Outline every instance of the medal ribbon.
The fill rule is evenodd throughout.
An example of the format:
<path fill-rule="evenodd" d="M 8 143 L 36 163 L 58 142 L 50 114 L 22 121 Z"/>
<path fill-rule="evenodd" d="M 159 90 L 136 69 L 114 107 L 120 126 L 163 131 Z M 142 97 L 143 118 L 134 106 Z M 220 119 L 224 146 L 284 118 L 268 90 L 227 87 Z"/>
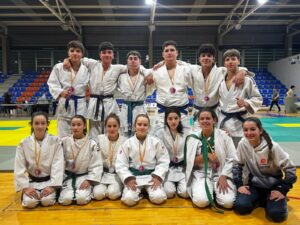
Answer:
<path fill-rule="evenodd" d="M 34 147 L 35 161 L 37 169 L 39 167 L 41 152 L 41 147 L 39 151 L 37 150 L 37 141 L 35 137 L 34 138 Z M 38 151 L 38 155 L 37 152 Z"/>
<path fill-rule="evenodd" d="M 141 149 L 141 145 L 139 141 L 139 156 L 141 164 L 143 164 L 144 159 L 146 151 L 147 145 L 147 141 L 146 143 L 147 139 L 146 138 L 144 142 L 145 144 L 144 149 L 142 154 Z"/>
<path fill-rule="evenodd" d="M 73 142 L 71 146 L 72 154 L 73 161 L 75 164 L 75 160 L 76 161 L 79 154 L 81 150 L 85 145 L 87 143 L 88 137 L 89 136 L 86 136 L 83 144 L 82 145 L 77 147 L 75 142 L 74 140 L 74 136 L 73 138 Z M 74 150 L 73 146 L 74 147 L 78 150 L 76 155 L 75 156 Z"/>

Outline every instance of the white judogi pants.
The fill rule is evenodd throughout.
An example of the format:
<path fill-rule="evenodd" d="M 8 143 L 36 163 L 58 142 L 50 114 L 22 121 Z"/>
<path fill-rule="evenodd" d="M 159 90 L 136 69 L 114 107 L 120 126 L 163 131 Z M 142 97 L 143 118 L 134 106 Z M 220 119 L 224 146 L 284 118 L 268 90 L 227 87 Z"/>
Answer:
<path fill-rule="evenodd" d="M 92 195 L 91 193 L 92 189 L 91 185 L 89 188 L 81 190 L 79 189 L 81 184 L 85 179 L 86 181 L 86 176 L 79 176 L 81 177 L 77 177 L 75 187 L 76 188 L 75 195 L 75 199 L 74 198 L 74 191 L 72 185 L 72 179 L 68 179 L 68 180 L 64 182 L 62 190 L 60 194 L 58 202 L 63 205 L 68 205 L 72 204 L 72 200 L 76 200 L 76 203 L 79 205 L 84 205 L 90 202 L 91 200 Z"/>
<path fill-rule="evenodd" d="M 229 185 L 231 189 L 228 189 L 228 192 L 224 194 L 219 192 L 219 188 L 217 187 L 217 183 L 219 178 L 220 177 L 216 176 L 212 178 L 207 178 L 207 182 L 209 189 L 210 192 L 213 198 L 213 192 L 215 192 L 216 196 L 216 200 L 217 204 L 223 207 L 228 209 L 232 208 L 236 197 L 236 188 L 232 181 L 229 179 L 227 179 L 228 185 Z M 193 178 L 191 190 L 192 192 L 192 196 L 191 196 L 193 203 L 197 206 L 201 208 L 208 206 L 210 204 L 205 190 L 205 176 L 203 172 L 201 171 L 193 171 Z"/>
<path fill-rule="evenodd" d="M 122 185 L 116 182 L 117 183 L 111 184 L 101 184 L 94 186 L 93 191 L 93 199 L 98 200 L 102 200 L 105 198 L 112 199 L 110 200 L 115 200 L 119 198 L 121 196 L 122 192 Z"/>
<path fill-rule="evenodd" d="M 40 202 L 42 206 L 50 206 L 55 204 L 56 200 L 56 191 L 53 192 L 53 193 L 45 197 L 43 197 L 39 200 L 34 198 L 32 198 L 24 194 L 23 193 L 22 200 L 22 206 L 26 208 L 35 208 Z M 38 190 L 36 189 L 37 194 L 40 196 L 42 191 L 43 190 Z"/>
<path fill-rule="evenodd" d="M 157 204 L 162 204 L 167 198 L 166 194 L 163 188 L 161 187 L 159 187 L 155 190 L 153 190 L 151 186 L 147 185 L 139 187 L 137 187 L 136 191 L 134 191 L 126 187 L 124 187 L 123 194 L 121 200 L 123 203 L 129 206 L 133 206 L 137 204 L 142 197 L 140 194 L 142 189 L 145 188 L 149 196 L 149 199 L 152 203 Z"/>
<path fill-rule="evenodd" d="M 184 198 L 188 198 L 187 188 L 187 184 L 185 179 L 183 179 L 177 182 L 167 181 L 164 184 L 164 189 L 166 193 L 168 199 L 169 198 L 173 198 L 176 192 L 180 197 Z M 177 184 L 177 191 L 176 188 L 176 182 Z"/>

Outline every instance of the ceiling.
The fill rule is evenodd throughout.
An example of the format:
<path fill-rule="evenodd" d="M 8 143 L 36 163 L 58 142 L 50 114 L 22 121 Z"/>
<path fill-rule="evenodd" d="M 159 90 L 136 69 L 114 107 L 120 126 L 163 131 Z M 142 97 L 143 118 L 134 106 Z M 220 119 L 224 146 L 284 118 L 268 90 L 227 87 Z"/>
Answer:
<path fill-rule="evenodd" d="M 159 0 L 153 5 L 146 5 L 144 0 L 35 0 L 0 0 L 0 25 L 2 28 L 2 32 L 6 32 L 12 27 L 61 27 L 63 30 L 71 32 L 81 39 L 83 34 L 82 30 L 87 27 L 146 27 L 151 33 L 159 27 L 183 27 L 192 26 L 197 27 L 214 26 L 220 37 L 223 37 L 233 29 L 238 30 L 240 26 L 270 26 L 286 26 L 288 34 L 292 36 L 300 33 L 299 29 L 300 19 L 300 0 L 269 0 L 265 5 L 259 5 L 256 0 Z"/>

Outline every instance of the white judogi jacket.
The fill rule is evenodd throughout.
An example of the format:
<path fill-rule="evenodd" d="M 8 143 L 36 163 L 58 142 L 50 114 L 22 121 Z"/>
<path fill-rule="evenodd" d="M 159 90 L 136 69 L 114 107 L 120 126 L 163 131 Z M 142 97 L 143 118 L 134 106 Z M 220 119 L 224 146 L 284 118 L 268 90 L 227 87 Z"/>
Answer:
<path fill-rule="evenodd" d="M 104 75 L 104 70 L 101 61 L 93 60 L 95 59 L 84 58 L 82 61 L 83 64 L 86 65 L 90 72 L 89 86 L 90 88 L 90 94 L 100 95 L 104 96 L 109 95 L 113 95 L 116 89 L 117 85 L 117 80 L 119 76 L 122 72 L 126 71 L 126 66 L 122 65 L 111 65 Z M 91 97 L 89 101 L 88 110 L 86 116 L 86 118 L 95 120 L 96 121 L 101 121 L 102 106 L 100 103 L 98 117 L 95 119 L 96 108 L 97 98 Z M 111 113 L 115 113 L 119 116 L 120 112 L 117 102 L 114 98 L 107 98 L 103 100 L 104 104 L 105 112 L 104 119 Z"/>
<path fill-rule="evenodd" d="M 66 163 L 65 169 L 76 174 L 80 174 L 89 173 L 85 177 L 85 179 L 94 182 L 95 184 L 99 183 L 103 172 L 103 166 L 100 152 L 98 151 L 98 147 L 95 141 L 94 141 L 87 136 L 77 140 L 72 137 L 66 137 L 62 139 L 63 146 L 64 150 L 65 163 Z M 72 168 L 72 163 L 75 163 L 75 168 Z M 76 155 L 78 155 L 75 160 Z"/>
<path fill-rule="evenodd" d="M 237 159 L 236 150 L 232 140 L 226 133 L 225 131 L 215 128 L 214 131 L 215 153 L 219 161 L 220 165 L 216 171 L 211 168 L 209 163 L 208 166 L 208 177 L 211 176 L 211 178 L 216 177 L 223 175 L 232 178 L 232 172 L 233 162 Z M 186 165 L 186 169 L 185 174 L 188 187 L 188 191 L 191 197 L 191 184 L 192 184 L 194 161 L 197 153 L 201 153 L 201 148 L 202 144 L 201 141 L 190 136 L 187 141 Z M 203 162 L 203 166 L 200 171 L 201 173 L 205 174 L 204 164 Z M 198 136 L 201 134 L 199 133 L 196 135 Z"/>
<path fill-rule="evenodd" d="M 164 179 L 169 167 L 169 161 L 170 163 L 168 152 L 164 145 L 162 144 L 160 140 L 152 136 L 148 135 L 144 142 L 141 146 L 140 150 L 142 155 L 144 149 L 146 144 L 146 149 L 143 163 L 141 163 L 139 155 L 139 145 L 140 141 L 134 136 L 125 141 L 123 145 L 120 147 L 119 152 L 117 156 L 116 163 L 116 171 L 123 183 L 129 177 L 135 176 L 129 171 L 130 167 L 134 168 L 138 170 L 140 166 L 143 166 L 145 170 L 154 170 L 153 174 L 160 177 L 163 181 Z"/>
<path fill-rule="evenodd" d="M 256 187 L 270 189 L 275 190 L 279 190 L 282 194 L 286 194 L 296 181 L 296 168 L 294 164 L 290 159 L 289 156 L 276 142 L 272 141 L 273 145 L 272 149 L 269 149 L 266 141 L 262 136 L 261 143 L 255 148 L 253 148 L 247 139 L 243 138 L 239 143 L 237 151 L 237 157 L 238 155 L 237 163 L 238 165 L 234 167 L 234 180 L 238 188 L 243 185 L 249 185 L 249 183 L 243 183 L 242 177 L 243 169 L 247 169 L 250 174 L 250 184 Z"/>
<path fill-rule="evenodd" d="M 65 103 L 66 99 L 62 97 L 59 98 L 59 102 L 57 108 L 57 117 L 60 118 L 62 117 L 71 119 L 76 113 L 77 114 L 85 116 L 87 108 L 86 105 L 86 91 L 88 83 L 89 77 L 89 73 L 87 67 L 81 64 L 79 69 L 74 78 L 73 82 L 71 82 L 72 77 L 71 76 L 71 71 L 63 69 L 63 63 L 57 63 L 54 67 L 50 75 L 47 83 L 49 87 L 49 90 L 54 99 L 58 99 L 59 95 L 63 90 L 67 90 L 71 87 L 75 88 L 74 89 L 74 95 L 77 96 L 84 97 L 79 99 L 78 98 L 77 112 L 75 113 L 75 109 L 74 100 L 70 99 L 69 102 L 69 106 L 66 112 Z"/>
<path fill-rule="evenodd" d="M 232 113 L 237 112 L 246 111 L 245 107 L 239 108 L 237 104 L 237 98 L 243 99 L 250 104 L 251 110 L 241 117 L 245 118 L 249 116 L 249 113 L 253 114 L 261 107 L 262 103 L 262 97 L 256 85 L 252 79 L 248 77 L 245 77 L 244 84 L 242 87 L 237 87 L 233 83 L 230 90 L 227 89 L 225 79 L 221 83 L 219 90 L 220 100 L 220 109 L 227 113 Z M 236 118 L 231 118 L 224 124 L 224 128 L 229 131 L 230 135 L 234 137 L 242 137 L 243 135 L 242 126 L 242 122 Z M 222 113 L 220 113 L 219 120 L 219 126 L 225 117 Z"/>
<path fill-rule="evenodd" d="M 175 140 L 173 138 L 169 128 L 165 127 L 164 129 L 160 129 L 155 135 L 156 137 L 160 139 L 167 149 L 169 154 L 170 161 L 174 161 L 175 157 L 177 157 L 177 163 L 182 162 L 184 159 L 184 148 L 185 140 L 187 135 L 187 131 L 182 134 L 178 134 L 178 139 L 175 143 Z M 167 180 L 171 181 L 176 182 L 180 180 L 185 179 L 185 175 L 183 170 L 184 168 L 183 166 L 177 167 L 170 166 L 168 173 Z M 173 143 L 178 144 L 174 147 L 177 147 L 177 155 L 174 154 L 173 145 L 175 144 Z"/>
<path fill-rule="evenodd" d="M 145 101 L 146 97 L 146 86 L 144 83 L 144 79 L 146 75 L 144 72 L 144 70 L 140 69 L 140 70 L 137 76 L 138 76 L 135 84 L 133 84 L 128 73 L 128 70 L 127 72 L 120 75 L 118 82 L 118 91 L 121 93 L 124 100 L 125 101 L 137 102 L 138 101 Z M 120 118 L 122 130 L 123 132 L 127 132 L 128 130 L 128 105 L 124 103 L 122 103 L 121 107 L 121 111 Z M 146 114 L 146 109 L 144 103 L 143 105 L 139 105 L 134 107 L 132 111 L 132 130 L 134 130 L 134 128 L 133 124 L 137 115 L 140 114 Z"/>
<path fill-rule="evenodd" d="M 64 162 L 63 149 L 59 138 L 46 133 L 41 145 L 37 141 L 36 145 L 37 155 L 40 151 L 40 161 L 38 167 L 41 173 L 38 175 L 35 174 L 36 167 L 35 148 L 35 141 L 34 134 L 22 140 L 19 146 L 17 147 L 15 159 L 14 172 L 15 188 L 17 192 L 22 190 L 28 187 L 32 187 L 36 189 L 41 190 L 48 186 L 55 187 L 61 187 L 62 185 L 64 169 Z M 35 177 L 43 177 L 50 176 L 50 180 L 43 182 L 30 182 L 30 180 L 26 173 L 30 174 Z"/>
<path fill-rule="evenodd" d="M 174 81 L 174 86 L 173 86 L 169 77 L 167 69 L 165 65 L 164 65 L 155 71 L 153 71 L 153 77 L 155 84 L 157 92 L 156 102 L 166 107 L 177 106 L 183 106 L 189 103 L 188 95 L 187 91 L 189 86 L 191 86 L 191 71 L 190 67 L 179 62 L 178 62 L 175 70 Z M 170 93 L 170 88 L 173 87 L 177 90 L 174 94 Z"/>
<path fill-rule="evenodd" d="M 104 172 L 104 174 L 109 173 L 116 175 L 114 177 L 116 182 L 121 182 L 116 172 L 115 164 L 119 148 L 127 139 L 127 138 L 124 137 L 120 135 L 119 136 L 118 140 L 114 143 L 113 142 L 110 150 L 110 141 L 107 136 L 107 135 L 102 134 L 98 136 L 99 141 L 98 143 L 102 158 L 104 170 L 109 172 Z M 107 181 L 105 180 L 101 180 L 101 184 L 102 182 L 103 181 L 106 185 Z M 103 175 L 102 179 L 105 179 L 107 176 Z M 112 163 L 111 165 L 110 158 L 111 156 L 112 158 Z M 112 170 L 111 168 L 113 168 L 113 172 Z"/>

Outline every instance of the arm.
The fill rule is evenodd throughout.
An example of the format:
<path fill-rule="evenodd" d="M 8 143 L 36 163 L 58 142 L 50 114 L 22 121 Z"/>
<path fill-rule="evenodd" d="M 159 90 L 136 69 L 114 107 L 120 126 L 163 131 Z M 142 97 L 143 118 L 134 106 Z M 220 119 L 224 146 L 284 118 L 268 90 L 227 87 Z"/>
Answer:
<path fill-rule="evenodd" d="M 60 96 L 63 91 L 64 91 L 62 87 L 58 77 L 59 75 L 59 71 L 58 64 L 56 64 L 53 69 L 51 73 L 47 82 L 47 83 L 49 87 L 49 91 L 53 97 L 53 98 L 57 100 Z"/>
<path fill-rule="evenodd" d="M 54 187 L 60 187 L 62 186 L 64 171 L 64 156 L 62 144 L 61 139 L 60 141 L 58 137 L 55 145 L 56 150 L 52 161 L 51 171 L 50 175 L 50 179 L 51 181 L 49 186 Z"/>
<path fill-rule="evenodd" d="M 123 183 L 125 184 L 126 179 L 127 179 L 130 177 L 134 177 L 130 171 L 129 170 L 129 160 L 128 155 L 129 157 L 129 152 L 127 144 L 129 145 L 129 141 L 128 141 L 124 143 L 119 149 L 115 164 L 116 170 L 117 173 Z"/>
<path fill-rule="evenodd" d="M 225 148 L 226 155 L 225 164 L 221 172 L 221 175 L 228 176 L 226 177 L 231 177 L 232 175 L 232 173 L 234 162 L 238 160 L 237 157 L 236 149 L 233 142 L 232 138 L 231 138 L 226 134 L 222 132 L 224 140 L 224 144 L 223 148 Z"/>
<path fill-rule="evenodd" d="M 85 57 L 81 59 L 81 63 L 86 66 L 90 71 L 91 69 L 91 68 L 95 66 L 98 62 L 99 61 L 89 58 Z"/>
<path fill-rule="evenodd" d="M 249 98 L 243 100 L 249 105 L 247 106 L 246 107 L 247 111 L 253 114 L 258 111 L 258 110 L 261 106 L 263 101 L 263 99 L 257 87 L 254 82 L 250 79 L 249 86 L 249 91 L 250 93 L 248 94 Z"/>
<path fill-rule="evenodd" d="M 101 154 L 96 143 L 93 140 L 90 144 L 92 149 L 90 163 L 89 161 L 88 175 L 86 179 L 94 183 L 100 183 L 100 180 L 102 176 L 103 170 L 103 166 Z"/>
<path fill-rule="evenodd" d="M 25 174 L 27 170 L 25 164 L 26 166 L 26 161 L 23 148 L 23 142 L 21 142 L 21 144 L 17 147 L 16 152 L 14 168 L 14 173 L 15 189 L 17 192 L 29 187 L 29 179 Z"/>
<path fill-rule="evenodd" d="M 169 168 L 170 159 L 169 156 L 168 152 L 165 146 L 159 141 L 160 142 L 157 142 L 155 147 L 156 151 L 156 157 L 157 163 L 155 169 L 155 171 L 151 174 L 157 176 L 163 181 L 167 172 Z"/>

